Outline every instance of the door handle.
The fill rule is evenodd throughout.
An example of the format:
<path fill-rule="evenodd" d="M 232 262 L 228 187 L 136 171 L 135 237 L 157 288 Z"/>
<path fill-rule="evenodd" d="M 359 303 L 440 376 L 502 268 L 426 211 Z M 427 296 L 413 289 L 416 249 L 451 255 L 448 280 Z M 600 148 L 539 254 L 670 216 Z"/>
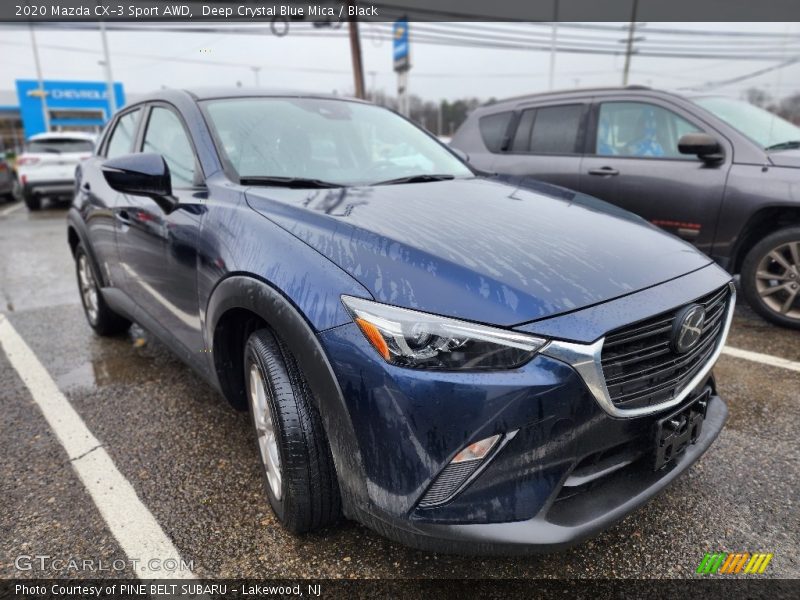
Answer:
<path fill-rule="evenodd" d="M 618 170 L 611 167 L 605 166 L 607 167 L 595 168 L 591 169 L 587 172 L 591 175 L 607 177 L 615 176 L 619 174 Z"/>

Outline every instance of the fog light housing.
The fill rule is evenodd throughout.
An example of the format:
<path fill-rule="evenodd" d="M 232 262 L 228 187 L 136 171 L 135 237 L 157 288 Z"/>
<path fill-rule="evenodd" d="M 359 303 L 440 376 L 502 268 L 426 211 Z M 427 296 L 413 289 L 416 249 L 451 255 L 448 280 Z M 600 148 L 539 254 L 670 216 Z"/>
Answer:
<path fill-rule="evenodd" d="M 451 500 L 463 487 L 472 475 L 476 473 L 494 448 L 496 447 L 502 436 L 498 434 L 473 443 L 461 450 L 439 474 L 426 492 L 419 504 L 419 508 L 428 508 L 443 504 Z"/>

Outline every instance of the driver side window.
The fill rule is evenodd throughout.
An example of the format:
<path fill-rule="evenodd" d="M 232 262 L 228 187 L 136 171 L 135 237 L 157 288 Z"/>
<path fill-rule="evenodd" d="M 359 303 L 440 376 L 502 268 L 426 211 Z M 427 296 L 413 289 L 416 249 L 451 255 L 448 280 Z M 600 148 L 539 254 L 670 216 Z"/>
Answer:
<path fill-rule="evenodd" d="M 607 102 L 600 105 L 598 119 L 595 154 L 602 156 L 684 159 L 693 160 L 691 156 L 681 154 L 678 149 L 678 141 L 683 134 L 701 131 L 698 127 L 669 110 L 653 104 L 638 102 Z"/>
<path fill-rule="evenodd" d="M 163 156 L 169 168 L 173 187 L 191 187 L 195 185 L 196 160 L 193 148 L 179 118 L 169 109 L 157 106 L 152 109 L 149 117 L 142 151 L 148 153 L 156 153 Z"/>

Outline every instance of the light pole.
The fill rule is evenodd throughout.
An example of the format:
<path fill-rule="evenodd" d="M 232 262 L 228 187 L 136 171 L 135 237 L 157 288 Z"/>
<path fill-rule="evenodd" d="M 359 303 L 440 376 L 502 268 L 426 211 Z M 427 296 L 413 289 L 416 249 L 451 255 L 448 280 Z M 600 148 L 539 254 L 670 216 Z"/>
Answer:
<path fill-rule="evenodd" d="M 105 25 L 104 21 L 100 21 L 100 30 L 103 48 L 104 59 L 102 63 L 105 68 L 105 72 L 107 87 L 108 103 L 109 109 L 108 120 L 117 110 L 117 105 L 112 74 L 109 49 L 108 44 Z"/>
<path fill-rule="evenodd" d="M 255 84 L 256 87 L 260 87 L 260 71 L 262 67 L 258 66 L 252 66 L 251 69 L 253 71 Z"/>
<path fill-rule="evenodd" d="M 45 89 L 44 84 L 35 33 L 32 23 L 29 23 L 29 27 L 33 53 L 38 83 L 38 92 L 41 102 L 43 117 L 43 122 L 45 127 L 45 131 L 49 133 L 50 127 L 50 121 L 49 112 L 47 104 L 47 93 Z"/>
<path fill-rule="evenodd" d="M 549 73 L 549 90 L 553 90 L 554 86 L 554 76 L 557 47 L 558 17 L 558 4 L 559 0 L 554 0 L 554 20 L 552 26 Z"/>

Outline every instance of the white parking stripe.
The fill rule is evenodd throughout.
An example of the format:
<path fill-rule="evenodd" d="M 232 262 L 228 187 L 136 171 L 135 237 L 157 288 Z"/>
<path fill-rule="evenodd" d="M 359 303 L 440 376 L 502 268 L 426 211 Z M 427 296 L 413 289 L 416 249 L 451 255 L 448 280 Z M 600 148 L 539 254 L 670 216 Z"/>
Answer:
<path fill-rule="evenodd" d="M 728 346 L 723 349 L 723 354 L 738 358 L 793 371 L 800 372 L 800 362 L 796 362 L 776 356 L 749 351 Z"/>
<path fill-rule="evenodd" d="M 0 218 L 4 217 L 16 211 L 21 209 L 24 205 L 21 201 L 11 205 L 0 210 Z"/>
<path fill-rule="evenodd" d="M 132 486 L 119 471 L 108 454 L 91 432 L 63 394 L 33 352 L 5 317 L 0 313 L 0 343 L 12 365 L 24 382 L 42 413 L 64 448 L 75 470 L 121 548 L 135 565 L 136 575 L 141 578 L 195 578 L 190 569 L 173 571 L 155 570 L 167 560 L 175 560 L 178 567 L 183 564 L 181 557 L 154 517 L 140 500 Z"/>

